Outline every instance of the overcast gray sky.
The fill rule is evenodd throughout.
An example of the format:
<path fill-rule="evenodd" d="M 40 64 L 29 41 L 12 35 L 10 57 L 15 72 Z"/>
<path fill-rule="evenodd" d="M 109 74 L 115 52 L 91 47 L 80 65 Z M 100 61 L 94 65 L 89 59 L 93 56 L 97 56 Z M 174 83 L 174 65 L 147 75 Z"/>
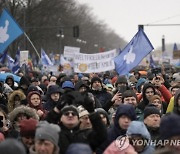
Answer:
<path fill-rule="evenodd" d="M 81 3 L 87 3 L 92 9 L 93 13 L 98 17 L 98 19 L 102 20 L 106 23 L 118 34 L 128 42 L 130 41 L 137 31 L 139 23 L 140 24 L 180 24 L 180 0 L 77 0 Z M 163 34 L 165 37 L 165 43 L 180 43 L 180 25 L 178 26 L 151 26 L 144 26 L 144 30 L 151 42 L 155 48 L 161 46 L 161 42 Z"/>

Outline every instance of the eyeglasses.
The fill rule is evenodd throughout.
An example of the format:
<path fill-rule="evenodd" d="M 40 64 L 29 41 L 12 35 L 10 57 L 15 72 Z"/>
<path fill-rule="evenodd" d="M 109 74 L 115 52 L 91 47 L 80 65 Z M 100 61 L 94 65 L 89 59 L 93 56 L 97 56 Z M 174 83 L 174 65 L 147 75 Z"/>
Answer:
<path fill-rule="evenodd" d="M 63 114 L 63 115 L 68 116 L 71 114 L 73 116 L 77 116 L 77 113 L 72 111 L 73 112 L 68 111 L 64 113 Z"/>

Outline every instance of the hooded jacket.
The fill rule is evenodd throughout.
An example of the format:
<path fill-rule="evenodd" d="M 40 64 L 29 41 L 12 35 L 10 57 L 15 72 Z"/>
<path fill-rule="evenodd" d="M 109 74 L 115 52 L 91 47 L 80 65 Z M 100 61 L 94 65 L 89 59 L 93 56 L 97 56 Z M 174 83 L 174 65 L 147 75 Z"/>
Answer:
<path fill-rule="evenodd" d="M 108 131 L 108 135 L 107 139 L 99 148 L 96 152 L 98 154 L 104 153 L 102 152 L 118 137 L 126 134 L 126 130 L 125 130 L 121 128 L 120 129 L 119 122 L 119 118 L 123 115 L 125 115 L 129 117 L 132 121 L 135 120 L 136 120 L 136 116 L 135 109 L 132 105 L 126 104 L 126 105 L 124 104 L 120 104 L 118 108 L 115 115 L 114 124 Z"/>
<path fill-rule="evenodd" d="M 155 88 L 153 84 L 149 83 L 145 83 L 143 88 L 142 93 L 143 100 L 139 103 L 137 107 L 143 111 L 145 107 L 149 104 L 149 100 L 147 98 L 145 93 L 146 91 L 146 89 L 151 88 L 153 89 L 155 95 L 156 91 L 155 93 Z"/>
<path fill-rule="evenodd" d="M 51 94 L 55 93 L 59 93 L 62 94 L 63 92 L 62 88 L 61 90 L 60 87 L 57 85 L 51 85 L 48 89 L 48 90 L 46 94 L 46 100 L 47 100 L 45 104 L 43 106 L 44 109 L 48 111 L 51 111 L 57 104 L 57 102 L 55 102 L 55 101 L 51 99 Z M 59 100 L 58 101 L 60 101 L 60 97 Z"/>
<path fill-rule="evenodd" d="M 13 89 L 11 90 L 15 90 L 16 87 L 14 85 L 14 77 L 11 75 L 10 75 L 6 77 L 5 83 L 8 84 L 8 81 L 7 83 L 8 79 L 11 79 L 12 81 L 12 86 L 9 86 Z"/>
<path fill-rule="evenodd" d="M 25 94 L 20 90 L 14 90 L 16 91 L 12 91 L 14 92 L 10 94 L 8 102 L 8 110 L 9 112 L 13 111 L 13 110 L 15 106 L 15 104 L 14 100 L 15 96 L 19 96 L 20 100 L 20 102 L 23 100 L 27 99 L 26 98 Z"/>
<path fill-rule="evenodd" d="M 128 126 L 127 132 L 126 134 L 130 136 L 133 135 L 140 135 L 145 139 L 146 139 L 150 141 L 151 139 L 150 134 L 147 129 L 143 122 L 138 121 L 134 121 L 132 122 L 131 123 L 129 127 Z M 142 152 L 139 154 L 152 154 L 154 151 L 154 147 L 151 145 L 146 145 L 146 146 Z"/>

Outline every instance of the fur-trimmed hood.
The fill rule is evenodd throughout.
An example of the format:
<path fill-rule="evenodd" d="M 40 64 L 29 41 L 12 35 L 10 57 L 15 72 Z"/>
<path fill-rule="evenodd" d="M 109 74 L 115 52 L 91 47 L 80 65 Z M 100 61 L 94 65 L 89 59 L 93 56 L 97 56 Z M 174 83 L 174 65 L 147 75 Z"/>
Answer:
<path fill-rule="evenodd" d="M 20 113 L 26 114 L 29 118 L 33 118 L 34 119 L 39 120 L 39 116 L 37 115 L 36 110 L 26 106 L 22 105 L 16 108 L 10 113 L 9 114 L 9 118 L 12 124 L 13 123 L 14 123 L 15 120 Z"/>
<path fill-rule="evenodd" d="M 20 90 L 14 90 L 16 91 L 12 91 L 14 92 L 10 94 L 8 102 L 8 111 L 11 112 L 14 108 L 14 100 L 15 96 L 19 95 L 18 96 L 20 97 L 20 101 L 27 99 L 26 98 L 25 94 Z"/>

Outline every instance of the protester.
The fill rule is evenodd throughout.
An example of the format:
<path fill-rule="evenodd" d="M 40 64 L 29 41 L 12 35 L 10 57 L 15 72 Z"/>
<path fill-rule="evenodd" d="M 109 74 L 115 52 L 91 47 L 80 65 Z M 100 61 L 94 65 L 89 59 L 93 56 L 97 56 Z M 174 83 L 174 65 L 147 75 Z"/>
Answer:
<path fill-rule="evenodd" d="M 152 106 L 150 105 L 146 107 L 144 111 L 144 123 L 146 126 L 151 136 L 151 139 L 154 140 L 158 141 L 160 136 L 159 130 L 161 118 L 160 110 L 156 107 L 153 104 Z"/>
<path fill-rule="evenodd" d="M 38 121 L 34 119 L 30 118 L 31 119 L 25 119 L 21 120 L 19 125 L 20 129 L 20 136 L 21 140 L 24 145 L 26 149 L 27 153 L 29 153 L 29 149 L 33 144 L 34 146 L 34 139 L 35 135 L 36 127 L 38 123 Z"/>
<path fill-rule="evenodd" d="M 14 111 L 13 110 L 13 109 L 21 105 L 23 105 L 23 104 L 26 100 L 26 95 L 20 90 L 14 90 L 10 95 L 8 101 L 8 112 Z"/>
<path fill-rule="evenodd" d="M 154 147 L 155 146 L 151 145 L 151 137 L 146 127 L 143 123 L 143 122 L 136 121 L 132 121 L 127 130 L 127 131 L 126 135 L 127 134 L 129 138 L 129 142 L 134 148 L 137 153 L 144 154 L 152 154 L 154 151 Z M 146 141 L 148 142 L 145 142 Z M 140 143 L 142 144 L 139 144 Z"/>
<path fill-rule="evenodd" d="M 131 121 L 136 120 L 136 116 L 134 107 L 128 104 L 128 105 L 121 104 L 118 108 L 115 115 L 114 124 L 111 128 L 109 128 L 108 132 L 108 136 L 106 140 L 104 142 L 98 149 L 96 152 L 97 154 L 101 154 L 118 136 L 125 135 L 128 127 L 130 125 Z"/>
<path fill-rule="evenodd" d="M 107 92 L 105 88 L 103 88 L 101 79 L 98 77 L 94 77 L 91 79 L 91 83 L 90 92 L 98 99 L 102 106 L 103 106 L 112 99 L 112 95 L 111 94 Z"/>
<path fill-rule="evenodd" d="M 48 122 L 44 121 L 40 121 L 38 125 L 37 126 L 35 134 L 35 145 L 30 148 L 30 154 L 36 154 L 34 153 L 41 154 L 59 154 L 59 149 L 58 145 L 59 135 L 60 130 L 59 126 L 58 126 L 54 124 L 49 124 Z"/>
<path fill-rule="evenodd" d="M 51 85 L 48 89 L 46 96 L 46 101 L 43 106 L 44 109 L 48 111 L 51 111 L 57 104 L 60 100 L 61 96 L 63 92 L 63 90 L 57 85 Z"/>
<path fill-rule="evenodd" d="M 41 120 L 45 118 L 46 114 L 45 110 L 43 108 L 42 103 L 42 99 L 40 93 L 36 91 L 33 91 L 29 93 L 27 97 L 28 105 L 30 107 L 36 110 L 36 111 L 38 115 Z"/>

